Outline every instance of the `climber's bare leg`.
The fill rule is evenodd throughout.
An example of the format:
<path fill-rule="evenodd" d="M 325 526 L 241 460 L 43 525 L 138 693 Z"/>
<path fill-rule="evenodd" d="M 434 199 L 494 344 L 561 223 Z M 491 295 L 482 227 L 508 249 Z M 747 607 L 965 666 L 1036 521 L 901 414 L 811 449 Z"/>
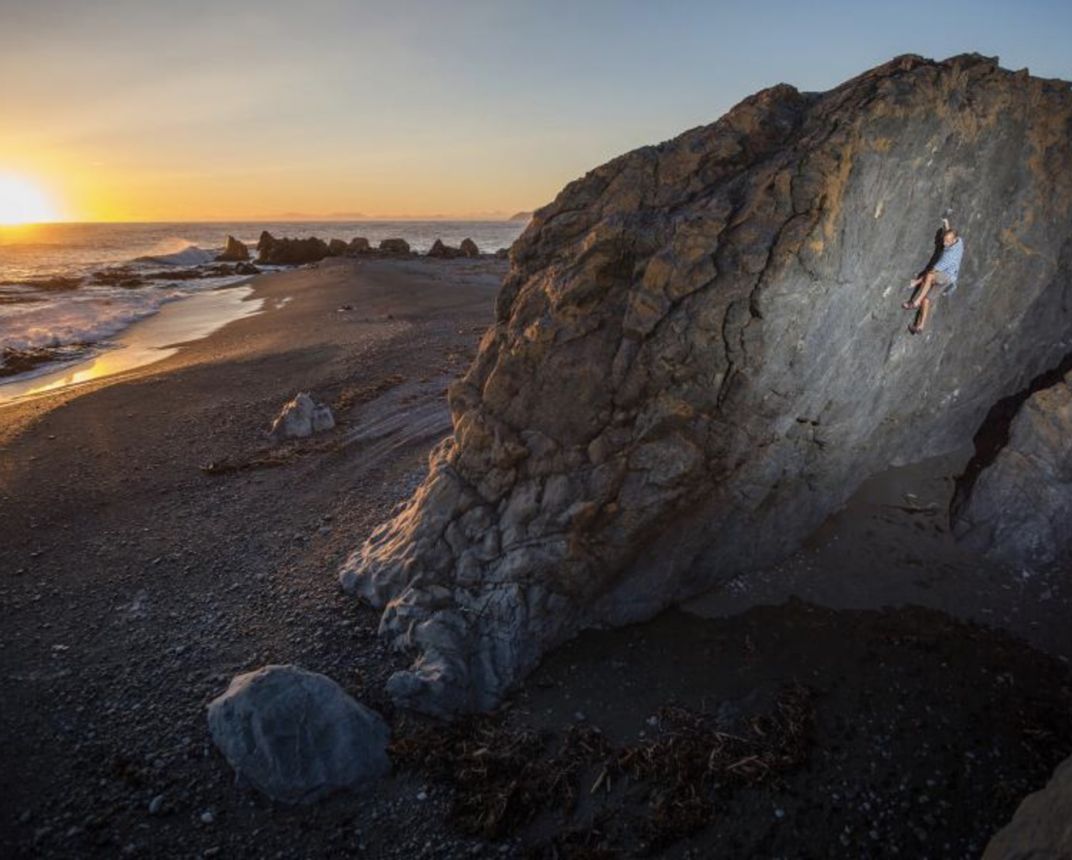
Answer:
<path fill-rule="evenodd" d="M 925 329 L 932 310 L 932 301 L 928 298 L 924 298 L 917 314 L 916 320 L 910 328 L 913 334 L 922 333 Z"/>
<path fill-rule="evenodd" d="M 916 293 L 911 301 L 903 303 L 902 307 L 907 310 L 910 309 L 918 309 L 926 299 L 929 291 L 933 284 L 935 275 L 933 271 L 928 271 L 923 278 Z"/>

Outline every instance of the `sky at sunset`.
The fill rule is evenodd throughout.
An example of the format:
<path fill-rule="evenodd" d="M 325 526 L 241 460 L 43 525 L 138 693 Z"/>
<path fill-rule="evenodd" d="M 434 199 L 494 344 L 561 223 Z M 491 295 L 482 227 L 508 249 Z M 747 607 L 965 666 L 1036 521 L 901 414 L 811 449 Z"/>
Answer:
<path fill-rule="evenodd" d="M 1047 77 L 1072 78 L 1072 2 L 870 3 L 566 2 L 245 2 L 99 2 L 95 0 L 0 0 L 0 173 L 30 184 L 48 199 L 56 217 L 73 220 L 193 220 L 379 216 L 501 217 L 548 202 L 563 184 L 617 154 L 713 120 L 748 93 L 784 81 L 806 90 L 824 90 L 901 52 L 941 58 L 969 50 L 1000 57 L 1003 66 Z"/>

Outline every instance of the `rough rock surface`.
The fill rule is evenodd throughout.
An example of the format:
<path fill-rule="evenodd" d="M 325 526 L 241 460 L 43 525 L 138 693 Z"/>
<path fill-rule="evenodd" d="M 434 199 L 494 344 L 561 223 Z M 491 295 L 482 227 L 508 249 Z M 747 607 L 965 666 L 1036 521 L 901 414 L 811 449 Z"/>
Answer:
<path fill-rule="evenodd" d="M 239 774 L 272 799 L 290 803 L 312 802 L 336 790 L 361 786 L 386 774 L 391 769 L 386 750 L 390 729 L 379 714 L 354 700 L 331 678 L 290 665 L 271 665 L 235 677 L 226 691 L 208 704 L 208 724 L 215 744 Z"/>
<path fill-rule="evenodd" d="M 996 558 L 1032 568 L 1044 568 L 1058 562 L 1072 562 L 1072 372 L 1060 381 L 1033 394 L 1025 400 L 1012 420 L 1007 442 L 959 495 L 954 504 L 954 532 L 962 543 Z"/>
<path fill-rule="evenodd" d="M 408 255 L 410 252 L 410 246 L 408 242 L 401 238 L 389 238 L 381 241 L 379 245 L 379 250 L 383 253 L 391 255 Z"/>
<path fill-rule="evenodd" d="M 1043 789 L 1025 798 L 1012 819 L 989 843 L 983 855 L 983 860 L 1055 860 L 1072 857 L 1072 758 L 1065 760 L 1055 771 L 1051 780 Z"/>
<path fill-rule="evenodd" d="M 228 234 L 224 251 L 216 257 L 216 261 L 227 262 L 241 262 L 250 260 L 250 255 L 246 245 L 232 236 Z"/>
<path fill-rule="evenodd" d="M 293 438 L 304 438 L 316 433 L 332 429 L 336 425 L 330 407 L 325 404 L 316 404 L 308 394 L 303 392 L 286 404 L 273 422 L 268 433 L 270 439 L 277 442 Z"/>
<path fill-rule="evenodd" d="M 440 239 L 436 239 L 432 246 L 427 253 L 427 257 L 451 259 L 463 256 L 463 251 L 459 248 L 445 245 Z"/>
<path fill-rule="evenodd" d="M 478 247 L 474 241 L 470 238 L 464 238 L 460 245 L 460 253 L 466 257 L 475 258 L 480 256 L 480 252 Z"/>
<path fill-rule="evenodd" d="M 328 246 L 322 239 L 311 237 L 302 239 L 292 238 L 275 238 L 267 231 L 263 231 L 258 242 L 258 262 L 281 265 L 289 264 L 294 265 L 319 261 L 329 255 Z"/>
<path fill-rule="evenodd" d="M 348 244 L 347 249 L 348 255 L 357 255 L 366 254 L 371 251 L 371 246 L 369 240 L 364 237 L 354 237 Z"/>
<path fill-rule="evenodd" d="M 442 714 L 491 707 L 546 651 L 586 626 L 631 622 L 789 553 L 871 473 L 958 448 L 970 439 L 991 405 L 1067 354 L 1072 287 L 1072 94 L 1068 84 L 1001 69 L 993 59 L 967 54 L 939 62 L 904 55 L 824 93 L 805 93 L 783 83 L 747 98 L 715 123 L 621 156 L 572 183 L 536 215 L 511 250 L 511 269 L 498 295 L 496 319 L 467 374 L 448 390 L 454 432 L 431 453 L 429 475 L 402 511 L 371 534 L 340 571 L 344 587 L 384 609 L 380 631 L 417 655 L 411 669 L 392 676 L 387 689 L 400 705 Z M 939 305 L 926 335 L 912 337 L 902 308 L 909 280 L 930 257 L 936 221 L 949 206 L 967 244 L 957 295 Z"/>
<path fill-rule="evenodd" d="M 348 251 L 348 244 L 344 241 L 333 237 L 328 243 L 328 256 L 344 256 Z"/>

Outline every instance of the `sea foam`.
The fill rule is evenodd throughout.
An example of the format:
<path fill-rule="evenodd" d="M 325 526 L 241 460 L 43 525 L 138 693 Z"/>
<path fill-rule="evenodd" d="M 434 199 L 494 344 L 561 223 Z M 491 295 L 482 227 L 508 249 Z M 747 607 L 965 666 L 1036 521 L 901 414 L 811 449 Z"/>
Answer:
<path fill-rule="evenodd" d="M 136 258 L 134 262 L 168 266 L 194 266 L 206 264 L 214 260 L 218 252 L 205 250 L 193 244 L 186 243 L 180 249 L 167 252 L 144 255 Z"/>
<path fill-rule="evenodd" d="M 30 303 L 0 306 L 0 346 L 20 350 L 92 343 L 109 338 L 133 323 L 157 312 L 164 304 L 207 289 L 238 281 L 243 278 L 208 278 L 194 282 L 185 282 L 182 287 L 157 285 L 135 289 L 84 287 L 77 292 Z"/>

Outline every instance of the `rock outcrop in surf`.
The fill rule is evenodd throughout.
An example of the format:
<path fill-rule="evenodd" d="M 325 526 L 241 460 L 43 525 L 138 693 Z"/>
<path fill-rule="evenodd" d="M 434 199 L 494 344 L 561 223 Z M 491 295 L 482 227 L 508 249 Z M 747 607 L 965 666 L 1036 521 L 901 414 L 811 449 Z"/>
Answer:
<path fill-rule="evenodd" d="M 880 469 L 953 450 L 970 439 L 991 405 L 1067 354 L 1072 302 L 1072 94 L 1067 83 L 1000 69 L 995 59 L 966 54 L 941 62 L 905 55 L 821 94 L 778 85 L 747 98 L 716 122 L 617 158 L 567 186 L 531 223 L 511 251 L 511 270 L 498 295 L 496 316 L 468 373 L 448 390 L 454 432 L 431 453 L 427 478 L 395 518 L 376 529 L 340 572 L 344 587 L 384 609 L 380 631 L 416 654 L 411 669 L 393 675 L 387 687 L 398 704 L 440 714 L 489 708 L 551 648 L 587 626 L 634 622 L 734 576 L 784 557 L 866 478 Z M 912 337 L 901 305 L 910 278 L 929 258 L 936 221 L 949 208 L 968 246 L 956 295 L 940 303 L 926 335 Z"/>
<path fill-rule="evenodd" d="M 276 238 L 267 231 L 262 231 L 257 245 L 258 253 L 258 262 L 279 265 L 300 265 L 321 260 L 330 255 L 328 243 L 318 237 L 296 238 Z"/>
<path fill-rule="evenodd" d="M 214 259 L 221 262 L 244 262 L 250 260 L 250 255 L 247 246 L 232 235 L 228 235 L 226 240 L 225 249 Z"/>

